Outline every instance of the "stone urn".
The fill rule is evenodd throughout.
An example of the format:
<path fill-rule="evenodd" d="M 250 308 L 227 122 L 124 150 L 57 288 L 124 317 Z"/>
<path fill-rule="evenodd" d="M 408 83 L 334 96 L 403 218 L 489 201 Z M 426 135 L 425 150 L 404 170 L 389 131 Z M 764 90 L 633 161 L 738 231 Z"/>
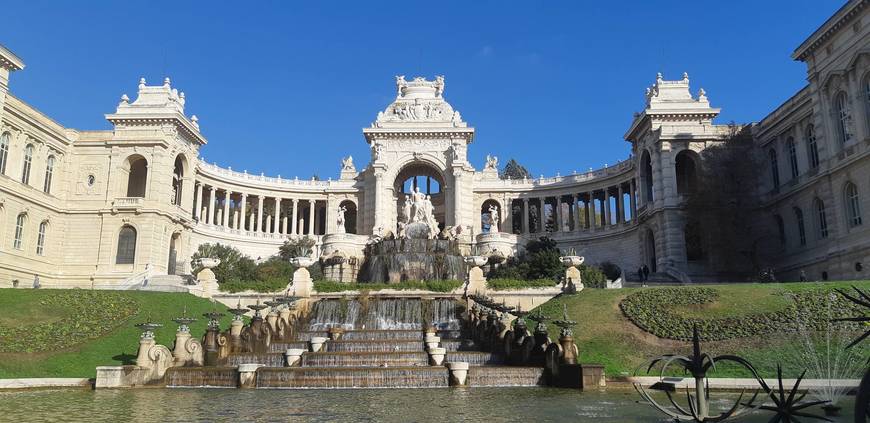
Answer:
<path fill-rule="evenodd" d="M 295 267 L 300 268 L 304 268 L 306 269 L 315 263 L 317 261 L 313 258 L 309 257 L 295 257 L 290 259 L 290 263 Z"/>
<path fill-rule="evenodd" d="M 202 297 L 211 298 L 219 289 L 216 277 L 214 273 L 211 269 L 217 266 L 221 263 L 221 260 L 217 258 L 201 258 L 196 261 L 202 268 L 197 275 L 197 280 L 202 289 Z"/>
<path fill-rule="evenodd" d="M 488 258 L 484 256 L 467 256 L 463 259 L 467 265 L 474 267 L 478 267 L 486 265 L 488 261 Z"/>
<path fill-rule="evenodd" d="M 570 255 L 568 256 L 564 256 L 560 257 L 560 262 L 567 267 L 576 267 L 582 265 L 585 260 L 583 256 Z"/>

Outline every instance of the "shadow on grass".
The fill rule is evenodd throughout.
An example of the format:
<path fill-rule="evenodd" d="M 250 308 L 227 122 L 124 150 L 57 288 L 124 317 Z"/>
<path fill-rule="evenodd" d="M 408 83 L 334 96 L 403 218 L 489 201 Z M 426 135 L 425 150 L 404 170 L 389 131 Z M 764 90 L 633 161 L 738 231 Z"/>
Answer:
<path fill-rule="evenodd" d="M 121 354 L 113 356 L 112 359 L 118 361 L 120 361 L 122 365 L 134 365 L 135 363 L 136 355 L 129 354 L 125 353 L 121 353 Z"/>

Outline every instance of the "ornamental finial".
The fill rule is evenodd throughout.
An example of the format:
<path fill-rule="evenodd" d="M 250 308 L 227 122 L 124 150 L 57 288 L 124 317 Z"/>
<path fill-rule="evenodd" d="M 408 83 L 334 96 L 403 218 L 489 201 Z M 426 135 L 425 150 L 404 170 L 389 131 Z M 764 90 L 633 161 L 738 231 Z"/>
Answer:
<path fill-rule="evenodd" d="M 137 87 L 141 90 L 145 88 L 146 80 L 144 77 L 141 77 L 139 81 L 139 86 Z"/>
<path fill-rule="evenodd" d="M 129 98 L 127 94 L 123 94 L 121 97 L 121 103 L 124 104 L 128 104 L 129 102 Z"/>
<path fill-rule="evenodd" d="M 689 73 L 685 72 L 683 74 L 683 80 L 687 81 L 689 78 L 688 74 Z"/>
<path fill-rule="evenodd" d="M 171 82 L 169 77 L 165 77 L 164 82 L 164 86 L 169 87 L 171 83 Z"/>

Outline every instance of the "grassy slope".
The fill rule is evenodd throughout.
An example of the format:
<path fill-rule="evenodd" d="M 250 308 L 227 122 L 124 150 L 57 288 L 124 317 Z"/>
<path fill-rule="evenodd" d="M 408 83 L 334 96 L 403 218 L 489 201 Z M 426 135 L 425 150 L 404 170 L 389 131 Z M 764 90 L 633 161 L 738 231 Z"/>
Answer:
<path fill-rule="evenodd" d="M 567 306 L 569 317 L 579 323 L 575 328 L 575 339 L 581 354 L 581 361 L 604 364 L 609 376 L 631 373 L 646 360 L 655 356 L 670 353 L 690 353 L 689 344 L 658 338 L 639 329 L 624 316 L 619 308 L 619 302 L 627 295 L 640 289 L 656 289 L 652 288 L 627 288 L 619 290 L 587 289 L 577 295 L 558 297 L 541 306 L 547 315 L 555 318 L 562 316 L 563 305 Z M 785 290 L 811 289 L 823 285 L 814 283 L 790 284 L 747 284 L 709 285 L 720 291 L 720 301 L 705 307 L 683 307 L 677 310 L 688 316 L 702 316 L 706 318 L 724 317 L 780 309 L 788 305 L 787 300 L 778 294 Z M 762 339 L 737 339 L 715 342 L 702 343 L 702 348 L 713 355 L 726 354 L 737 354 L 749 360 L 765 375 L 775 374 L 776 361 L 783 361 L 785 373 L 795 375 L 800 372 L 788 358 L 790 348 L 795 339 L 794 333 Z M 853 285 L 870 290 L 870 281 L 824 283 L 826 287 L 837 286 L 847 288 Z M 747 374 L 737 369 L 720 367 L 715 376 L 746 376 Z M 558 336 L 558 328 L 550 324 L 550 336 L 555 341 Z"/>
<path fill-rule="evenodd" d="M 0 353 L 0 378 L 39 377 L 94 377 L 96 365 L 131 364 L 137 351 L 140 331 L 132 325 L 151 318 L 164 325 L 155 332 L 159 343 L 172 348 L 177 325 L 170 319 L 181 315 L 186 305 L 188 315 L 201 319 L 191 325 L 191 331 L 196 337 L 204 333 L 206 322 L 202 315 L 215 307 L 210 301 L 187 294 L 144 292 L 126 292 L 139 304 L 139 313 L 120 323 L 115 329 L 99 338 L 88 341 L 81 345 L 62 351 L 30 354 Z M 64 318 L 64 310 L 48 310 L 38 307 L 39 298 L 48 290 L 0 289 L 0 324 L 10 324 L 27 325 L 32 318 L 42 322 Z M 225 317 L 222 326 L 228 326 L 230 317 Z M 223 311 L 227 308 L 218 303 L 216 307 Z"/>

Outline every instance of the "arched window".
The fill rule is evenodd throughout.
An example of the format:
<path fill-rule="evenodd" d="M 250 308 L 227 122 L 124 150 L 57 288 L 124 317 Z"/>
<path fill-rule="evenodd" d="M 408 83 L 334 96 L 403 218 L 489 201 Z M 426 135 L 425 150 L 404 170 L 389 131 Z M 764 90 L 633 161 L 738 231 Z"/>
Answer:
<path fill-rule="evenodd" d="M 184 174 L 184 167 L 183 156 L 180 155 L 176 157 L 174 167 L 172 187 L 173 187 L 172 204 L 181 206 L 182 194 L 182 186 Z"/>
<path fill-rule="evenodd" d="M 45 244 L 48 222 L 44 221 L 40 223 L 38 230 L 38 234 L 36 250 L 36 255 L 43 256 L 45 252 Z"/>
<path fill-rule="evenodd" d="M 51 193 L 51 186 L 55 161 L 55 157 L 52 155 L 47 158 L 46 165 L 44 185 L 43 189 L 45 193 Z"/>
<path fill-rule="evenodd" d="M 784 245 L 786 241 L 785 230 L 784 223 L 782 218 L 780 215 L 776 214 L 774 217 L 777 227 L 779 240 L 781 245 Z"/>
<path fill-rule="evenodd" d="M 688 194 L 694 192 L 697 186 L 697 166 L 694 153 L 688 150 L 684 150 L 677 154 L 675 162 L 675 170 L 677 181 L 677 194 Z"/>
<path fill-rule="evenodd" d="M 805 133 L 806 138 L 808 159 L 810 168 L 813 169 L 817 168 L 819 165 L 819 159 L 818 148 L 814 129 L 814 125 L 811 124 L 807 126 Z"/>
<path fill-rule="evenodd" d="M 135 256 L 137 233 L 133 227 L 129 226 L 123 226 L 119 232 L 116 259 L 116 264 L 133 264 L 135 261 Z"/>
<path fill-rule="evenodd" d="M 848 182 L 845 187 L 844 193 L 845 195 L 845 206 L 847 213 L 847 221 L 850 227 L 858 226 L 862 224 L 862 220 L 860 206 L 860 201 L 857 187 L 853 182 Z"/>
<path fill-rule="evenodd" d="M 13 248 L 18 249 L 22 249 L 23 241 L 24 229 L 26 221 L 26 216 L 23 212 L 17 216 L 14 237 Z"/>
<path fill-rule="evenodd" d="M 141 156 L 135 155 L 128 158 L 125 166 L 128 171 L 126 197 L 145 197 L 148 166 L 147 160 Z"/>
<path fill-rule="evenodd" d="M 835 103 L 837 123 L 838 137 L 841 144 L 845 143 L 851 139 L 851 130 L 850 126 L 851 118 L 851 114 L 848 102 L 849 100 L 846 92 L 841 92 L 837 95 Z"/>
<path fill-rule="evenodd" d="M 30 172 L 31 168 L 34 148 L 32 144 L 28 144 L 25 148 L 24 160 L 22 170 L 22 174 L 21 179 L 22 183 L 27 184 L 29 183 Z"/>
<path fill-rule="evenodd" d="M 792 179 L 796 179 L 798 177 L 799 173 L 797 154 L 795 143 L 793 138 L 789 137 L 786 143 L 788 151 L 791 174 Z"/>
<path fill-rule="evenodd" d="M 821 199 L 817 198 L 815 200 L 815 206 L 817 214 L 818 233 L 818 237 L 821 239 L 827 238 L 828 234 L 828 227 L 827 222 L 826 211 L 824 203 Z"/>
<path fill-rule="evenodd" d="M 778 188 L 780 184 L 780 180 L 779 175 L 777 154 L 775 149 L 771 148 L 769 151 L 769 156 L 773 187 Z"/>
<path fill-rule="evenodd" d="M 806 234 L 805 230 L 804 217 L 801 209 L 795 206 L 793 210 L 794 211 L 797 225 L 799 242 L 801 246 L 806 246 Z"/>
<path fill-rule="evenodd" d="M 0 174 L 5 174 L 6 165 L 7 161 L 10 142 L 11 137 L 9 133 L 5 131 L 0 137 Z"/>

